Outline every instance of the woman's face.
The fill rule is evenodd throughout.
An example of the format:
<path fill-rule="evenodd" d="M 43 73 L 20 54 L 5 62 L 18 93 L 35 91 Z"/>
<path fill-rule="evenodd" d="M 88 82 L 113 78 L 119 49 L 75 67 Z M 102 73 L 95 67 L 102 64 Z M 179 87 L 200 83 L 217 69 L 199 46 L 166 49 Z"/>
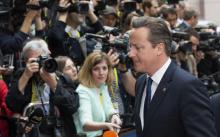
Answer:
<path fill-rule="evenodd" d="M 106 62 L 106 61 L 103 60 L 103 61 L 96 65 L 92 68 L 92 75 L 93 79 L 98 87 L 99 85 L 100 87 L 100 85 L 105 83 L 107 79 L 108 71 L 108 66 Z"/>
<path fill-rule="evenodd" d="M 77 72 L 76 66 L 74 64 L 72 60 L 68 59 L 67 58 L 65 65 L 64 70 L 63 68 L 63 73 L 68 76 L 74 81 L 75 79 L 76 81 L 78 77 Z"/>

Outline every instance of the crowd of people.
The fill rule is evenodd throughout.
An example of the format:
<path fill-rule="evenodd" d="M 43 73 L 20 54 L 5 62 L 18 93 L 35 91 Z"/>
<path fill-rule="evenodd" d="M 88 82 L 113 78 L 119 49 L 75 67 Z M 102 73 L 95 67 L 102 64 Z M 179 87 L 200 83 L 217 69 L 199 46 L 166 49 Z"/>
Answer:
<path fill-rule="evenodd" d="M 211 27 L 197 28 L 199 13 L 183 1 L 172 3 L 161 0 L 145 0 L 141 1 L 135 0 L 107 1 L 97 0 L 83 1 L 67 0 L 49 1 L 45 6 L 40 0 L 30 0 L 26 2 L 15 1 L 12 5 L 1 5 L 3 10 L 0 15 L 4 20 L 0 22 L 0 73 L 1 77 L 0 84 L 0 137 L 20 137 L 24 135 L 28 137 L 101 137 L 105 131 L 113 131 L 119 135 L 124 132 L 135 129 L 135 136 L 140 137 L 183 137 L 187 136 L 192 137 L 216 137 L 220 135 L 219 109 L 220 101 L 217 84 L 219 80 L 218 72 L 220 68 L 219 56 L 217 38 L 214 34 L 215 28 Z M 43 111 L 37 113 L 38 108 Z M 20 21 L 14 21 L 18 17 Z M 203 34 L 207 34 L 205 40 Z M 207 78 L 209 83 L 205 85 Z M 213 88 L 213 82 L 217 83 Z M 27 5 L 22 8 L 22 4 Z"/>

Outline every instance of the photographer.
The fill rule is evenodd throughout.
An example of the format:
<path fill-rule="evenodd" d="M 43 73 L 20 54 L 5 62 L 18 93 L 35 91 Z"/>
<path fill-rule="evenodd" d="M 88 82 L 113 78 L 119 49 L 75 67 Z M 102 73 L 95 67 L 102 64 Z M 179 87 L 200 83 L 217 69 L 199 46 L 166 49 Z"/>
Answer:
<path fill-rule="evenodd" d="M 188 29 L 193 28 L 197 25 L 198 21 L 198 14 L 195 10 L 191 9 L 188 9 L 184 11 L 183 14 L 183 22 L 176 27 L 181 31 L 184 31 Z"/>
<path fill-rule="evenodd" d="M 84 57 L 82 53 L 79 41 L 79 38 L 86 32 L 95 33 L 101 30 L 102 26 L 98 19 L 94 13 L 92 4 L 89 4 L 92 2 L 84 1 L 80 1 L 80 3 L 73 3 L 68 0 L 60 0 L 58 6 L 60 8 L 66 10 L 58 10 L 57 20 L 53 25 L 49 31 L 48 36 L 48 43 L 53 56 L 64 55 L 66 55 L 72 58 L 76 64 L 82 64 Z M 84 24 L 83 24 L 86 15 L 88 17 L 92 24 L 90 25 L 92 29 L 86 30 Z M 82 9 L 83 5 L 85 6 L 87 3 L 89 7 L 88 11 L 83 11 L 86 9 Z M 81 9 L 79 6 L 81 3 Z"/>
<path fill-rule="evenodd" d="M 158 15 L 158 11 L 159 13 L 158 9 L 159 11 L 158 6 L 159 6 L 157 1 L 155 0 L 150 0 L 152 1 L 145 0 L 144 2 L 143 0 L 142 8 L 143 6 L 144 16 L 157 17 Z"/>
<path fill-rule="evenodd" d="M 99 15 L 100 15 L 99 17 L 104 27 L 105 26 L 116 27 L 120 24 L 118 24 L 118 19 L 117 12 L 115 8 L 110 6 L 106 6 L 106 8 L 104 10 L 100 11 Z"/>
<path fill-rule="evenodd" d="M 23 70 L 18 72 L 15 76 L 12 82 L 12 85 L 6 98 L 6 102 L 8 106 L 12 111 L 16 113 L 18 117 L 23 113 L 24 109 L 29 103 L 33 103 L 41 101 L 43 103 L 41 99 L 45 100 L 49 100 L 50 107 L 49 110 L 49 117 L 56 123 L 57 123 L 56 119 L 57 115 L 55 115 L 55 110 L 60 111 L 61 116 L 58 118 L 61 118 L 66 115 L 70 116 L 77 110 L 78 106 L 78 96 L 72 92 L 73 88 L 66 88 L 64 84 L 59 80 L 60 78 L 54 73 L 48 73 L 52 71 L 46 66 L 52 66 L 52 69 L 56 69 L 56 65 L 54 63 L 52 64 L 46 65 L 46 63 L 49 59 L 51 62 L 50 56 L 50 52 L 47 45 L 45 41 L 41 39 L 35 38 L 27 42 L 24 47 L 22 53 L 27 67 Z M 31 137 L 39 135 L 38 130 L 34 125 L 33 130 L 27 134 Z M 46 98 L 44 91 L 45 83 L 49 86 L 50 89 L 49 98 Z M 54 123 L 54 127 L 57 131 L 61 131 L 63 127 L 58 127 Z M 25 128 L 26 133 L 29 131 Z M 57 135 L 50 134 L 54 137 Z M 43 130 L 48 130 L 47 128 Z M 65 109 L 65 111 L 62 110 Z M 44 113 L 47 114 L 47 112 Z M 59 101 L 56 100 L 61 100 Z"/>
<path fill-rule="evenodd" d="M 35 10 L 29 9 L 26 14 L 22 24 L 19 31 L 14 34 L 13 33 L 9 31 L 9 26 L 1 26 L 0 29 L 0 48 L 2 51 L 3 55 L 8 54 L 14 53 L 21 50 L 23 46 L 22 44 L 28 37 L 29 36 L 28 33 L 30 29 L 32 22 L 33 21 L 36 19 L 36 22 L 39 21 L 39 16 L 40 12 L 39 10 Z M 31 0 L 26 4 L 37 5 L 39 4 L 37 0 Z M 40 31 L 42 29 L 41 26 L 38 25 L 38 26 L 36 29 Z M 6 12 L 11 12 L 10 10 Z M 7 17 L 10 18 L 10 16 Z M 14 31 L 16 31 L 15 29 Z"/>

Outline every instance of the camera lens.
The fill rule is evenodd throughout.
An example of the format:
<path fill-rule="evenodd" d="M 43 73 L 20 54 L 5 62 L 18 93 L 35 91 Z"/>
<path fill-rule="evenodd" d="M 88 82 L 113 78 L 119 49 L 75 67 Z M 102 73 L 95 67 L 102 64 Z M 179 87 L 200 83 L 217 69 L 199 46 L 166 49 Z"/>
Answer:
<path fill-rule="evenodd" d="M 49 59 L 45 60 L 44 65 L 43 63 L 43 67 L 45 70 L 46 71 L 50 73 L 52 73 L 56 71 L 58 66 L 56 61 L 55 60 L 51 58 L 52 59 Z"/>

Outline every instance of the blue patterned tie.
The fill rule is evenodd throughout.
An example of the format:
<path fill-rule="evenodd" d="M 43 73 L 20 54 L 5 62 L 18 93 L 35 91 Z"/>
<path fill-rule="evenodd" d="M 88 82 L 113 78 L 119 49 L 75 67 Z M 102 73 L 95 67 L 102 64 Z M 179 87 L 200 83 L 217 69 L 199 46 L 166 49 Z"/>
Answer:
<path fill-rule="evenodd" d="M 149 76 L 148 78 L 146 90 L 146 94 L 144 108 L 144 116 L 146 116 L 147 112 L 148 109 L 150 104 L 151 98 L 151 86 L 153 81 Z"/>
<path fill-rule="evenodd" d="M 144 119 L 144 126 L 143 131 L 145 131 L 147 120 L 147 111 L 148 111 L 151 99 L 151 86 L 153 81 L 152 80 L 149 76 L 148 78 L 146 90 L 146 94 L 144 106 L 144 117 L 143 115 Z"/>

